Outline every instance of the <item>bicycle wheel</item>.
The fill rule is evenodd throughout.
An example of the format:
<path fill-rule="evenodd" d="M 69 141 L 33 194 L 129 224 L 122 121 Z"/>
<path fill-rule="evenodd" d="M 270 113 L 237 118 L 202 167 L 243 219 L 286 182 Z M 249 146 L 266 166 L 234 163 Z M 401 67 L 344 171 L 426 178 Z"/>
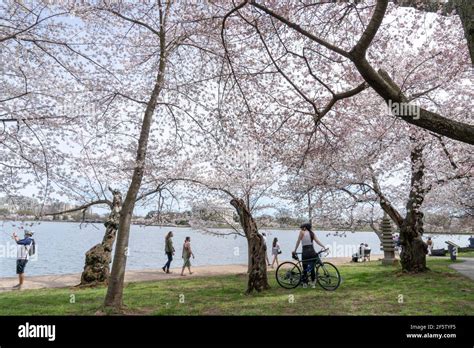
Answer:
<path fill-rule="evenodd" d="M 321 263 L 323 264 L 318 265 L 316 270 L 317 276 L 317 281 L 320 286 L 324 289 L 330 291 L 334 291 L 339 287 L 341 280 L 340 274 L 337 268 L 333 264 L 326 262 Z"/>
<path fill-rule="evenodd" d="M 284 288 L 288 289 L 292 289 L 297 287 L 301 281 L 301 277 L 302 273 L 299 267 L 295 263 L 289 262 L 284 262 L 277 267 L 276 274 L 276 279 L 279 285 Z"/>

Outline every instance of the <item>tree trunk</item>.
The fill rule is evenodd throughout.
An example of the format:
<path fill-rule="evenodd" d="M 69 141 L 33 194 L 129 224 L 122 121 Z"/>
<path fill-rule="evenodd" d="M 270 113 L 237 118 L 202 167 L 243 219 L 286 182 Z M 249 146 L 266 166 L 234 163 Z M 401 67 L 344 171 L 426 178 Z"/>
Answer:
<path fill-rule="evenodd" d="M 400 234 L 402 249 L 400 256 L 400 260 L 403 272 L 418 273 L 427 271 L 426 263 L 427 245 L 422 239 L 422 232 L 420 232 L 418 226 L 412 226 L 405 224 L 400 228 Z"/>
<path fill-rule="evenodd" d="M 409 197 L 406 208 L 406 216 L 400 227 L 400 234 L 402 250 L 400 256 L 402 268 L 403 272 L 411 272 L 416 273 L 428 270 L 426 264 L 427 244 L 422 240 L 423 230 L 423 214 L 421 211 L 421 206 L 424 200 L 424 168 L 423 151 L 424 145 L 415 138 L 410 138 L 414 145 L 411 154 L 411 181 Z"/>
<path fill-rule="evenodd" d="M 471 64 L 474 64 L 474 7 L 471 0 L 454 0 L 453 2 L 456 8 L 461 20 L 463 26 L 465 37 L 467 41 L 471 59 Z"/>
<path fill-rule="evenodd" d="M 156 105 L 157 98 L 161 88 L 161 83 L 157 83 L 154 89 L 150 100 L 146 109 L 137 150 L 136 165 L 133 173 L 132 180 L 125 199 L 120 216 L 116 250 L 114 255 L 112 271 L 106 296 L 104 305 L 107 307 L 112 307 L 117 310 L 121 308 L 123 304 L 123 291 L 125 272 L 127 257 L 129 252 L 128 247 L 131 222 L 136 199 L 140 188 L 144 172 L 144 168 L 148 139 L 150 131 L 152 118 Z"/>
<path fill-rule="evenodd" d="M 112 209 L 105 223 L 106 231 L 102 243 L 96 245 L 89 250 L 86 255 L 84 270 L 81 276 L 80 286 L 94 286 L 102 284 L 108 285 L 108 283 L 110 272 L 110 265 L 112 258 L 112 250 L 119 224 L 120 214 L 122 203 L 122 197 L 120 192 L 116 190 L 112 191 L 113 194 Z"/>
<path fill-rule="evenodd" d="M 424 145 L 414 137 L 410 137 L 413 147 L 410 157 L 411 165 L 411 175 L 410 192 L 406 206 L 406 214 L 404 218 L 382 193 L 380 186 L 375 176 L 372 174 L 373 189 L 378 194 L 380 206 L 390 217 L 400 229 L 400 241 L 402 248 L 400 255 L 400 261 L 403 272 L 408 272 L 415 273 L 427 271 L 426 263 L 427 245 L 422 241 L 423 229 L 423 215 L 421 208 L 425 195 L 424 186 L 424 168 L 423 151 Z"/>
<path fill-rule="evenodd" d="M 249 252 L 249 267 L 250 271 L 248 275 L 248 283 L 246 293 L 251 293 L 254 289 L 258 292 L 271 288 L 268 283 L 266 257 L 265 259 L 266 251 L 263 236 L 259 234 L 256 224 L 248 208 L 242 199 L 237 199 L 233 198 L 230 203 L 236 210 L 240 219 L 240 223 L 245 233 L 249 247 L 248 254 Z"/>
<path fill-rule="evenodd" d="M 313 215 L 312 205 L 311 196 L 311 191 L 308 191 L 307 195 L 308 205 L 308 220 L 312 225 Z"/>
<path fill-rule="evenodd" d="M 247 273 L 250 274 L 252 269 L 251 264 L 252 257 L 251 256 L 250 249 L 251 249 L 249 240 L 247 238 L 248 249 L 247 247 L 248 255 L 248 266 Z"/>
<path fill-rule="evenodd" d="M 136 199 L 140 188 L 144 173 L 147 147 L 153 116 L 156 108 L 158 97 L 162 89 L 164 78 L 166 63 L 165 19 L 169 12 L 170 3 L 167 3 L 166 12 L 164 15 L 160 6 L 160 58 L 158 71 L 154 87 L 147 104 L 142 123 L 132 179 L 121 211 L 117 240 L 116 250 L 114 256 L 112 270 L 106 296 L 104 303 L 105 307 L 109 307 L 118 310 L 123 306 L 123 292 L 125 272 L 128 250 L 130 227 Z"/>

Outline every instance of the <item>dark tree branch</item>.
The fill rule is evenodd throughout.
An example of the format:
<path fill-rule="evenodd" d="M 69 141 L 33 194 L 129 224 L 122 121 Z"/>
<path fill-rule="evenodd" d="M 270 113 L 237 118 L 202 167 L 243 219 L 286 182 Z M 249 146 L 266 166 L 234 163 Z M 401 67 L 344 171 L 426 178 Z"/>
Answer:
<path fill-rule="evenodd" d="M 253 0 L 249 1 L 249 3 L 256 8 L 261 10 L 271 16 L 277 19 L 291 28 L 315 42 L 345 57 L 349 58 L 350 54 L 344 50 L 318 37 L 297 25 L 297 24 L 290 21 L 274 12 L 265 6 L 260 4 Z"/>
<path fill-rule="evenodd" d="M 377 72 L 370 64 L 365 57 L 365 54 L 380 26 L 384 17 L 388 1 L 386 0 L 378 0 L 372 17 L 366 29 L 358 42 L 352 50 L 348 52 L 322 39 L 302 28 L 297 24 L 276 13 L 265 6 L 258 3 L 252 0 L 250 4 L 283 23 L 311 40 L 336 53 L 351 60 L 367 83 L 388 103 L 408 103 L 408 100 L 399 94 L 399 88 L 393 88 L 396 86 L 391 80 L 387 80 L 387 76 L 383 77 L 382 71 Z M 466 123 L 460 122 L 446 118 L 438 114 L 419 107 L 419 114 L 414 117 L 407 117 L 404 115 L 394 115 L 401 118 L 406 122 L 452 139 L 471 144 L 474 144 L 474 126 Z M 240 5 L 242 7 L 244 3 Z"/>
<path fill-rule="evenodd" d="M 75 208 L 70 209 L 58 212 L 41 214 L 43 215 L 41 216 L 52 216 L 65 214 L 74 212 L 79 211 L 83 211 L 92 206 L 97 205 L 101 205 L 105 204 L 112 208 L 112 202 L 108 200 L 98 200 L 80 206 Z"/>

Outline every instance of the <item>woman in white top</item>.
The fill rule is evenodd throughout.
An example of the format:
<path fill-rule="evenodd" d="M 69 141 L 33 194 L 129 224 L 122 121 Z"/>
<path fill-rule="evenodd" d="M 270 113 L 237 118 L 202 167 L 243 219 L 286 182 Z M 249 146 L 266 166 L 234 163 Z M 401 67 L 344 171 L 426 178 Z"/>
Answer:
<path fill-rule="evenodd" d="M 295 249 L 293 252 L 295 254 L 298 248 L 300 243 L 302 244 L 302 250 L 303 272 L 303 286 L 307 287 L 308 282 L 307 271 L 309 265 L 311 272 L 311 285 L 314 289 L 315 285 L 315 271 L 314 266 L 318 255 L 314 249 L 313 242 L 315 242 L 319 245 L 325 250 L 325 246 L 321 243 L 312 230 L 312 227 L 310 223 L 307 223 L 300 226 L 301 230 L 299 234 Z"/>
<path fill-rule="evenodd" d="M 281 253 L 280 248 L 278 241 L 279 240 L 275 237 L 273 241 L 272 248 L 273 261 L 272 262 L 271 267 L 274 268 L 274 265 L 275 261 L 277 266 L 279 265 L 278 258 L 278 254 Z"/>

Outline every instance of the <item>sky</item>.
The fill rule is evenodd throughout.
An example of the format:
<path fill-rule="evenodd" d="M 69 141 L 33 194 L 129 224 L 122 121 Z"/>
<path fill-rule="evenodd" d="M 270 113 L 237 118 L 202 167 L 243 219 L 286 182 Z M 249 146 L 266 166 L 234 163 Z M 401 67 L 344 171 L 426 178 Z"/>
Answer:
<path fill-rule="evenodd" d="M 262 205 L 276 204 L 280 206 L 288 204 L 282 200 L 274 198 L 263 197 L 261 203 Z M 21 194 L 28 196 L 33 196 L 31 195 L 37 194 L 38 190 L 34 186 L 30 186 L 21 191 Z M 426 16 L 425 29 L 427 33 L 435 29 L 430 29 L 430 22 L 437 16 L 434 14 L 429 14 Z M 175 203 L 173 206 L 173 209 L 178 209 L 182 211 L 187 210 L 190 208 L 185 202 L 181 201 L 179 205 Z M 139 205 L 136 208 L 136 215 L 143 215 L 151 209 L 149 208 L 144 208 Z M 63 20 L 69 24 L 81 25 L 81 23 L 78 19 L 68 18 Z M 406 18 L 409 18 L 411 13 L 415 11 L 412 9 L 403 9 L 406 14 Z M 99 213 L 106 212 L 106 209 L 94 208 L 93 210 Z M 389 180 L 394 180 L 394 183 L 401 178 L 393 178 Z M 413 43 L 416 45 L 421 45 L 421 41 Z M 270 213 L 275 212 L 271 209 L 265 213 Z M 389 21 L 392 19 L 388 16 L 386 20 Z"/>

